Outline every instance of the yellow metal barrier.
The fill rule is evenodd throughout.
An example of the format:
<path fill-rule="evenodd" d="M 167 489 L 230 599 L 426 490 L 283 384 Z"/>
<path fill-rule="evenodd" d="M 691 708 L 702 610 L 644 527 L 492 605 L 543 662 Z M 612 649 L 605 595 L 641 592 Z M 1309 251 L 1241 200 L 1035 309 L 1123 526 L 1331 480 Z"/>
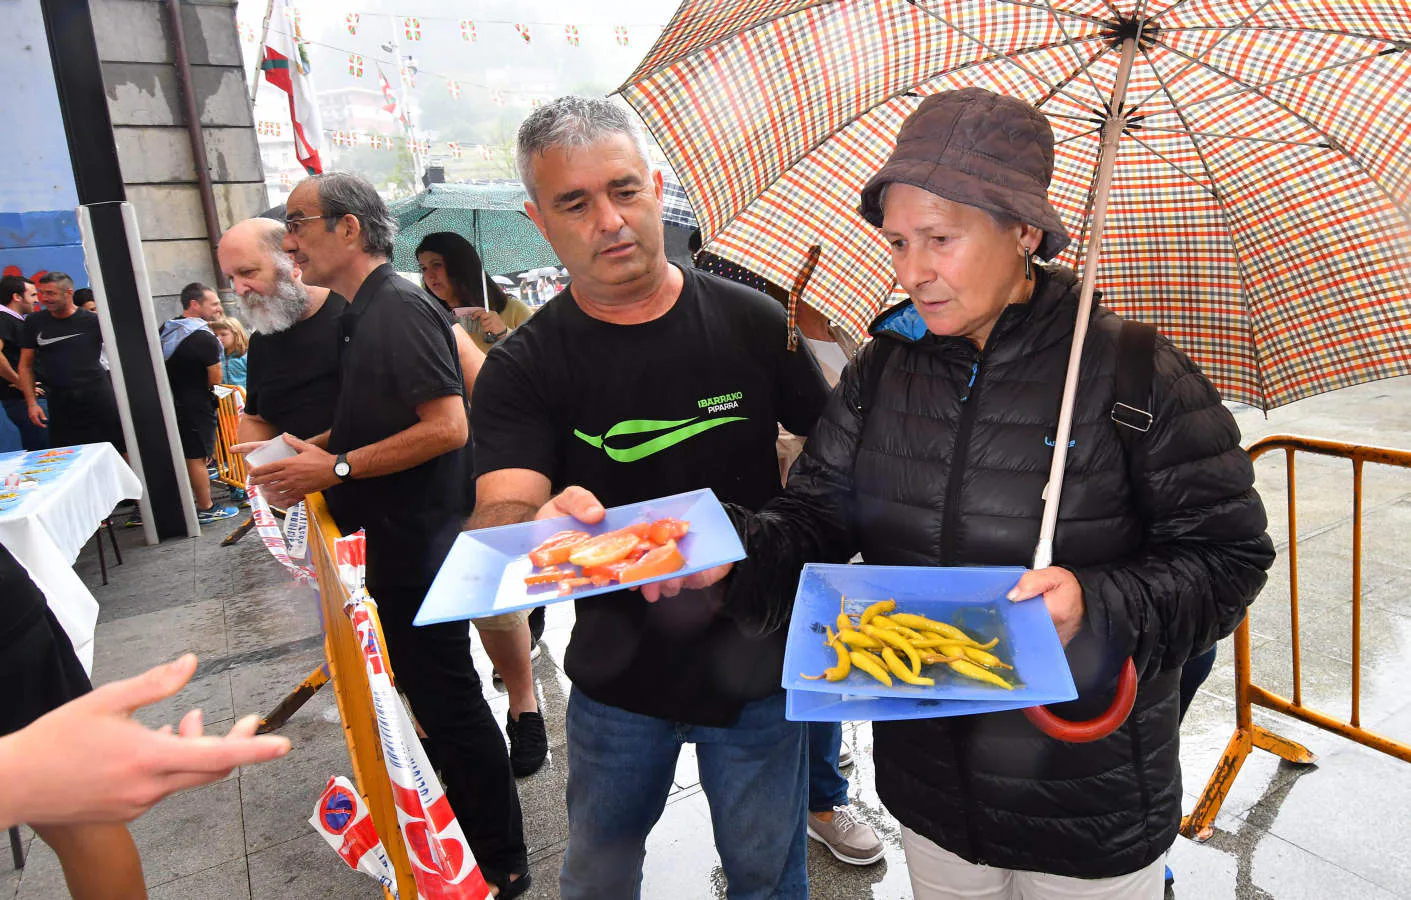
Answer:
<path fill-rule="evenodd" d="M 237 443 L 237 431 L 240 413 L 244 406 L 245 392 L 242 387 L 231 385 L 220 385 L 230 391 L 218 400 L 218 430 L 214 458 L 218 468 L 218 479 L 233 489 L 244 491 L 247 480 L 247 470 L 244 457 L 229 450 Z"/>
<path fill-rule="evenodd" d="M 333 543 L 340 535 L 320 493 L 306 497 L 309 528 L 309 544 L 318 581 L 325 639 L 325 652 L 353 771 L 353 779 L 366 804 L 384 848 L 393 865 L 399 896 L 405 900 L 415 900 L 419 896 L 397 817 L 393 792 L 384 759 L 363 656 L 355 630 L 342 608 L 349 594 L 339 577 Z M 392 662 L 387 654 L 375 609 L 371 612 L 390 675 Z"/>
<path fill-rule="evenodd" d="M 1283 449 L 1286 458 L 1289 549 L 1291 635 L 1293 698 L 1283 697 L 1251 683 L 1249 619 L 1241 623 L 1234 635 L 1235 657 L 1236 729 L 1192 813 L 1182 821 L 1182 835 L 1202 842 L 1213 834 L 1215 818 L 1243 763 L 1253 748 L 1261 748 L 1295 764 L 1313 763 L 1317 757 L 1306 748 L 1251 722 L 1254 704 L 1300 720 L 1399 759 L 1411 762 L 1411 746 L 1360 727 L 1362 572 L 1362 472 L 1365 463 L 1411 468 L 1411 452 L 1278 434 L 1257 442 L 1248 451 L 1254 461 L 1266 453 Z M 1352 684 L 1350 717 L 1345 721 L 1302 704 L 1300 647 L 1295 452 L 1302 452 L 1351 460 L 1353 473 L 1352 596 Z"/>

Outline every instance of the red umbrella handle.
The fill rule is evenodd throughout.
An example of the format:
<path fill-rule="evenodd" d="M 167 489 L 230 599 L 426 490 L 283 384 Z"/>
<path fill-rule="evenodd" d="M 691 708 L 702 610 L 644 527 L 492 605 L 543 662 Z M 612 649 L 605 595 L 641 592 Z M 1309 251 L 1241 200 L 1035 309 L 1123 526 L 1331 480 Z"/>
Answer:
<path fill-rule="evenodd" d="M 1075 722 L 1060 718 L 1043 706 L 1030 707 L 1022 710 L 1031 723 L 1043 733 L 1057 740 L 1072 743 L 1092 742 L 1107 737 L 1123 724 L 1133 708 L 1137 691 L 1137 674 L 1133 660 L 1129 657 L 1125 663 L 1119 676 L 1116 694 L 1110 707 L 1100 715 L 1087 721 Z"/>

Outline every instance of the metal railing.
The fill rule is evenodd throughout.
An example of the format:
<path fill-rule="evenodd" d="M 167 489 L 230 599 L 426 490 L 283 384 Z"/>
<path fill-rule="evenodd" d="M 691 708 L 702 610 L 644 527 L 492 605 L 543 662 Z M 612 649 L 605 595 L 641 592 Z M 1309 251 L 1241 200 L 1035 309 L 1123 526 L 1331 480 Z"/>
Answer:
<path fill-rule="evenodd" d="M 1411 746 L 1361 727 L 1361 664 L 1363 469 L 1366 463 L 1411 468 L 1411 452 L 1280 434 L 1256 442 L 1249 451 L 1252 461 L 1269 452 L 1283 450 L 1286 458 L 1291 639 L 1293 698 L 1285 698 L 1251 682 L 1250 625 L 1247 617 L 1234 634 L 1236 728 L 1193 811 L 1182 821 L 1181 834 L 1201 842 L 1213 834 L 1215 819 L 1243 763 L 1254 748 L 1263 749 L 1295 764 L 1312 764 L 1317 757 L 1305 747 L 1252 722 L 1252 710 L 1255 705 L 1286 715 L 1399 759 L 1411 762 Z M 1351 460 L 1353 480 L 1351 648 L 1351 713 L 1345 720 L 1303 704 L 1299 609 L 1298 544 L 1295 453 L 1299 452 Z"/>

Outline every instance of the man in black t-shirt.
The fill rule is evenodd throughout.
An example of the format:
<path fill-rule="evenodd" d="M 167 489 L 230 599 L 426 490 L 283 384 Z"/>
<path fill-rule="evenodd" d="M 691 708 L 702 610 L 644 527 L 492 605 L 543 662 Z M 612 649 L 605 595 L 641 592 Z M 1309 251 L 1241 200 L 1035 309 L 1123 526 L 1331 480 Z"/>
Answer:
<path fill-rule="evenodd" d="M 789 352 L 786 314 L 778 304 L 743 286 L 669 264 L 663 249 L 661 173 L 651 173 L 638 125 L 610 101 L 564 98 L 535 112 L 519 129 L 520 174 L 531 198 L 525 208 L 567 268 L 573 283 L 489 354 L 476 383 L 471 411 L 477 461 L 477 508 L 470 527 L 503 525 L 561 512 L 585 512 L 584 520 L 601 519 L 602 508 L 708 487 L 722 500 L 758 509 L 781 489 L 774 447 L 779 423 L 806 435 L 826 400 L 827 386 L 808 351 Z M 807 780 L 804 726 L 786 720 L 780 682 L 784 634 L 752 635 L 698 591 L 650 606 L 636 592 L 624 591 L 579 602 L 564 667 L 574 685 L 567 714 L 569 837 L 559 884 L 564 900 L 633 896 L 639 892 L 645 843 L 666 802 L 681 744 L 693 742 L 730 895 L 799 899 L 808 897 L 805 838 Z M 578 504 L 586 488 L 596 500 L 592 516 Z"/>
<path fill-rule="evenodd" d="M 24 395 L 21 389 L 19 372 L 24 318 L 34 311 L 38 296 L 35 284 L 24 276 L 7 275 L 0 279 L 0 404 L 5 414 L 19 431 L 23 450 L 46 449 L 49 445 L 46 430 L 30 420 Z"/>
<path fill-rule="evenodd" d="M 126 450 L 116 401 L 108 372 L 102 360 L 103 343 L 97 314 L 75 307 L 72 278 L 61 272 L 50 272 L 39 278 L 38 291 L 44 308 L 26 318 L 21 342 L 20 383 L 31 423 L 49 429 L 49 446 L 58 447 L 87 443 L 111 442 L 120 453 Z M 43 382 L 48 405 L 47 412 L 37 403 L 36 381 Z"/>
<path fill-rule="evenodd" d="M 182 315 L 163 323 L 160 334 L 161 346 L 173 400 L 180 441 L 200 523 L 205 524 L 236 515 L 239 510 L 233 506 L 216 506 L 212 499 L 207 463 L 214 452 L 217 427 L 217 401 L 212 389 L 221 379 L 222 346 L 208 325 L 222 317 L 224 307 L 215 291 L 198 281 L 185 286 L 181 293 Z"/>
<path fill-rule="evenodd" d="M 347 300 L 326 288 L 305 285 L 284 246 L 285 227 L 274 219 L 254 218 L 237 223 L 221 237 L 218 253 L 223 272 L 242 301 L 243 312 L 254 332 L 250 335 L 245 405 L 237 435 L 241 442 L 265 441 L 284 432 L 307 440 L 330 429 L 338 393 L 339 354 L 342 343 L 338 321 L 347 306 Z"/>
<path fill-rule="evenodd" d="M 428 755 L 444 777 L 447 796 L 486 880 L 497 886 L 501 900 L 517 897 L 531 886 L 519 802 L 503 739 L 486 702 L 470 656 L 469 627 L 463 622 L 413 628 L 411 623 L 461 524 L 463 499 L 461 449 L 467 441 L 467 411 L 456 340 L 441 308 L 417 286 L 399 276 L 389 263 L 396 223 L 371 184 L 352 174 L 330 173 L 301 181 L 287 199 L 285 245 L 305 279 L 351 299 L 340 320 L 340 389 L 330 430 L 308 441 L 287 439 L 300 454 L 252 470 L 250 482 L 273 494 L 272 502 L 285 505 L 312 491 L 323 491 L 340 531 L 367 530 L 366 586 L 377 604 L 393 670 L 427 736 Z"/>

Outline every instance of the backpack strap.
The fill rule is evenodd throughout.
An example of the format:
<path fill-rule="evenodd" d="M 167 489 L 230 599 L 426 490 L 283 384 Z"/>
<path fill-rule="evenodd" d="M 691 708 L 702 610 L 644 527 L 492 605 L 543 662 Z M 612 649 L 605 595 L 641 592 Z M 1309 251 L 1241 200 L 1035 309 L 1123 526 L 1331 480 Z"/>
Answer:
<path fill-rule="evenodd" d="M 871 358 L 867 360 L 868 366 L 864 373 L 859 396 L 859 412 L 866 416 L 874 402 L 879 388 L 880 380 L 889 358 L 897 347 L 897 342 L 890 339 L 881 340 L 873 339 L 874 348 L 870 354 Z"/>
<path fill-rule="evenodd" d="M 1149 409 L 1151 389 L 1154 373 L 1157 330 L 1149 324 L 1125 319 L 1120 324 L 1117 345 L 1117 366 L 1115 374 L 1115 401 L 1109 416 L 1117 424 L 1117 434 L 1129 459 L 1129 467 L 1135 477 L 1140 471 L 1142 440 L 1153 424 L 1153 412 Z"/>

